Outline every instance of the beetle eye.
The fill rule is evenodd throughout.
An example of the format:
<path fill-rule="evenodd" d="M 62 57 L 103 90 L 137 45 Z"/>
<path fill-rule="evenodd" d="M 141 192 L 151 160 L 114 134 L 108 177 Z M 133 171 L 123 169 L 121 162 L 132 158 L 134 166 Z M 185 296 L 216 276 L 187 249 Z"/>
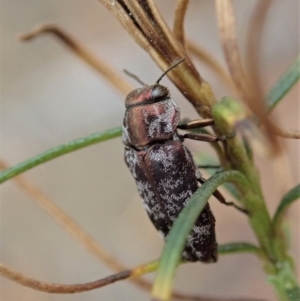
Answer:
<path fill-rule="evenodd" d="M 154 99 L 159 99 L 166 98 L 168 96 L 169 92 L 167 88 L 161 85 L 155 85 L 152 90 L 151 93 L 151 98 Z"/>

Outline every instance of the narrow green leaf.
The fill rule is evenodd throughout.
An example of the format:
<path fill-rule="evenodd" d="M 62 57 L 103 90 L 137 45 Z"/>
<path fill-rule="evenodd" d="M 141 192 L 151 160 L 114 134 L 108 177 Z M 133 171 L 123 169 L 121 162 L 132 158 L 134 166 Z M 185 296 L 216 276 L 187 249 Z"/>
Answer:
<path fill-rule="evenodd" d="M 163 251 L 153 289 L 152 296 L 157 300 L 168 300 L 171 294 L 172 283 L 175 274 L 175 270 L 181 259 L 181 253 L 184 247 L 186 240 L 186 238 L 191 230 L 197 218 L 206 204 L 208 199 L 217 188 L 217 187 L 227 181 L 233 182 L 237 184 L 239 188 L 247 190 L 248 186 L 246 179 L 242 174 L 236 171 L 225 172 L 216 174 L 204 183 L 193 195 L 186 206 L 182 211 L 173 226 L 169 234 Z"/>
<path fill-rule="evenodd" d="M 103 132 L 95 133 L 89 135 L 58 146 L 50 149 L 29 159 L 1 172 L 0 175 L 0 183 L 5 182 L 5 181 L 34 167 L 58 157 L 82 148 L 120 136 L 122 132 L 121 126 L 116 128 L 110 129 Z"/>
<path fill-rule="evenodd" d="M 222 244 L 218 246 L 218 251 L 220 255 L 225 255 L 235 253 L 251 253 L 260 256 L 260 257 L 263 256 L 263 253 L 260 248 L 252 244 L 245 242 L 238 242 L 234 243 Z"/>
<path fill-rule="evenodd" d="M 282 199 L 277 209 L 273 219 L 273 225 L 276 227 L 278 227 L 283 216 L 288 207 L 294 202 L 298 199 L 300 198 L 300 184 L 298 184 L 298 185 L 289 191 Z"/>
<path fill-rule="evenodd" d="M 266 101 L 268 111 L 272 111 L 275 107 L 289 90 L 292 88 L 295 83 L 299 80 L 300 76 L 300 55 L 299 55 L 296 60 L 287 72 L 283 75 L 280 78 L 271 89 L 268 94 Z"/>
<path fill-rule="evenodd" d="M 194 158 L 195 161 L 198 166 L 201 165 L 218 165 L 219 163 L 217 160 L 211 157 L 206 154 L 200 153 L 198 153 Z M 223 186 L 237 201 L 241 197 L 238 191 L 235 186 L 230 183 L 224 183 Z M 213 169 L 207 168 L 207 172 L 211 177 L 216 171 L 216 169 Z"/>

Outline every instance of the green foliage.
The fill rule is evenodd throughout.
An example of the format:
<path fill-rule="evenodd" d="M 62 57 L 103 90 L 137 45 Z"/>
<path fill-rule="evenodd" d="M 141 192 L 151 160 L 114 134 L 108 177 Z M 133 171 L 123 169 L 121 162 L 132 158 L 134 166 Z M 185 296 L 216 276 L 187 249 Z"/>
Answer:
<path fill-rule="evenodd" d="M 57 146 L 48 150 L 29 159 L 3 171 L 0 174 L 0 184 L 11 178 L 41 164 L 45 163 L 56 158 L 69 153 L 77 150 L 91 145 L 109 140 L 113 138 L 121 136 L 122 132 L 121 126 L 116 128 L 110 129 L 103 132 L 95 133 L 89 135 L 69 142 L 62 145 Z"/>
<path fill-rule="evenodd" d="M 291 89 L 297 82 L 299 80 L 300 76 L 300 54 L 287 72 L 283 74 L 281 78 L 275 84 L 271 89 L 268 94 L 266 101 L 267 107 L 269 111 L 270 111 L 275 108 L 275 107 Z"/>

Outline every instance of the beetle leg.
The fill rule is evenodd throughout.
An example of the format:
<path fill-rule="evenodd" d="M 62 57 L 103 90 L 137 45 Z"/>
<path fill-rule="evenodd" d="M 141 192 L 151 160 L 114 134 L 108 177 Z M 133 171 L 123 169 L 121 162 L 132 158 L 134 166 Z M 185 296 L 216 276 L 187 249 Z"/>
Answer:
<path fill-rule="evenodd" d="M 181 138 L 186 139 L 186 138 L 194 140 L 210 142 L 214 142 L 223 141 L 227 139 L 229 139 L 235 136 L 235 132 L 230 133 L 232 134 L 226 136 L 224 135 L 219 137 L 208 134 L 191 133 L 183 134 L 185 135 L 180 135 Z"/>
<path fill-rule="evenodd" d="M 232 206 L 236 208 L 238 210 L 246 214 L 247 215 L 249 215 L 249 212 L 245 209 L 240 207 L 233 202 L 227 202 L 224 197 L 219 190 L 215 190 L 215 192 L 213 194 L 219 202 L 223 204 L 228 206 Z M 202 184 L 207 180 L 201 176 L 199 179 L 198 177 L 198 181 Z"/>
<path fill-rule="evenodd" d="M 186 122 L 177 126 L 177 128 L 182 129 L 192 129 L 201 128 L 212 125 L 214 124 L 214 120 L 209 118 L 207 119 L 199 119 Z"/>
<path fill-rule="evenodd" d="M 222 169 L 220 165 L 197 165 L 198 168 L 207 169 Z"/>

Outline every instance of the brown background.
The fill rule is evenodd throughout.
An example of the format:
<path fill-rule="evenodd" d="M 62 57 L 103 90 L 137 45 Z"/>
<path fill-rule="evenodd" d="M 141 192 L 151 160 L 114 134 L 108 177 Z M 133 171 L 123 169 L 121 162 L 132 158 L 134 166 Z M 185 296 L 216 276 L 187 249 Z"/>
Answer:
<path fill-rule="evenodd" d="M 49 37 L 42 37 L 28 45 L 16 41 L 16 34 L 30 30 L 35 24 L 47 21 L 55 21 L 79 38 L 119 71 L 125 68 L 137 74 L 146 82 L 152 83 L 161 73 L 146 53 L 142 51 L 103 6 L 96 1 L 68 0 L 34 1 L 1 0 L 1 7 L 1 89 L 1 156 L 11 164 L 15 164 L 57 145 L 86 135 L 120 125 L 124 111 L 123 98 L 115 91 L 97 74 Z M 109 251 L 131 267 L 158 258 L 164 244 L 150 223 L 143 209 L 133 181 L 123 161 L 123 148 L 119 138 L 109 142 L 93 146 L 62 157 L 26 173 L 26 177 L 50 197 Z M 5 183 L 1 192 L 1 262 L 30 276 L 44 281 L 62 283 L 79 283 L 94 280 L 112 273 L 69 236 L 23 192 L 11 183 Z M 176 277 L 176 287 L 187 292 L 218 296 L 263 297 L 274 301 L 274 296 L 270 287 L 266 285 L 259 261 L 251 255 L 223 256 L 215 265 L 191 264 L 180 267 Z M 299 1 L 274 1 L 263 34 L 263 50 L 261 56 L 261 69 L 266 92 L 291 64 L 299 51 Z M 125 282 L 83 294 L 71 295 L 50 295 L 22 287 L 5 279 L 1 279 L 1 300 L 47 300 L 51 301 L 84 300 L 149 300 L 149 296 L 144 292 Z M 224 62 L 218 35 L 213 1 L 191 1 L 187 15 L 186 34 L 204 46 L 220 60 Z M 211 200 L 217 221 L 217 234 L 219 243 L 234 241 L 255 241 L 245 217 L 233 209 L 225 207 Z M 299 128 L 299 86 L 292 90 L 274 112 L 279 124 L 286 128 Z M 269 208 L 273 212 L 282 193 L 270 160 L 262 157 L 257 159 Z M 241 49 L 243 49 L 249 17 L 256 1 L 235 1 Z M 289 141 L 287 158 L 292 177 L 287 186 L 292 187 L 299 181 L 299 146 L 296 141 Z M 201 74 L 212 86 L 218 98 L 229 93 L 210 71 L 198 64 Z M 182 116 L 197 117 L 192 108 L 165 78 L 162 82 L 170 87 L 173 97 L 182 109 Z M 292 246 L 294 255 L 300 252 L 297 240 L 299 205 L 294 205 L 290 215 L 292 219 Z M 162 12 L 168 22 L 172 22 L 174 1 L 157 1 Z M 189 144 L 193 151 L 205 150 L 212 153 L 211 149 L 203 143 Z"/>

